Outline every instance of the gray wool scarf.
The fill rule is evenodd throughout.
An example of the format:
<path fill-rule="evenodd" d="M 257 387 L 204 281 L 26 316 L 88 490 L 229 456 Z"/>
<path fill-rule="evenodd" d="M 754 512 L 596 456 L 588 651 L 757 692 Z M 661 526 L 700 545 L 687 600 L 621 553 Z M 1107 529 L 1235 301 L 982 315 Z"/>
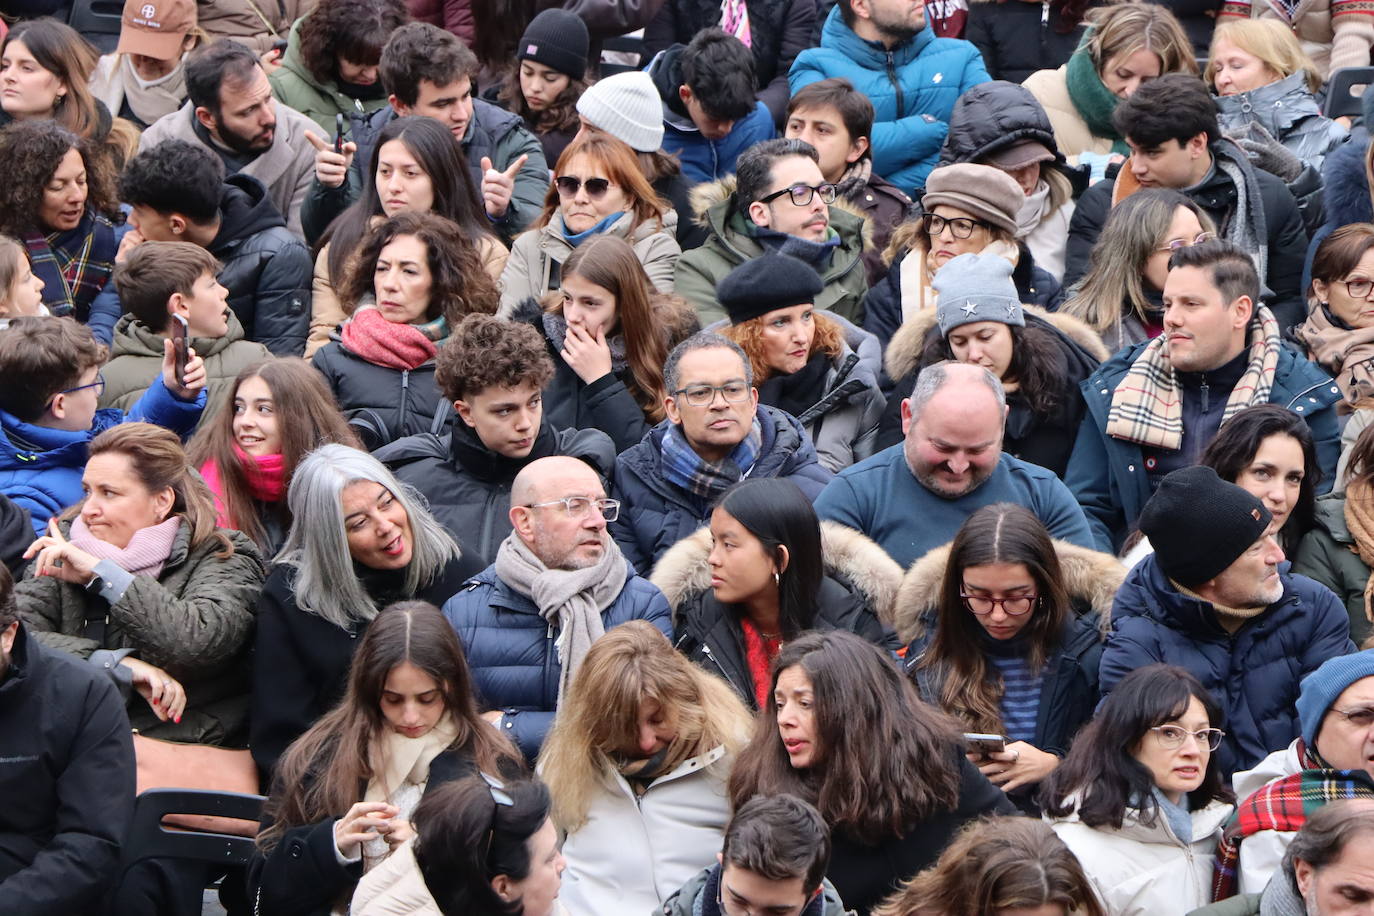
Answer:
<path fill-rule="evenodd" d="M 544 619 L 560 631 L 554 646 L 561 666 L 558 694 L 560 707 L 577 670 L 593 644 L 605 631 L 600 614 L 614 602 L 623 589 L 627 576 L 627 564 L 616 543 L 603 533 L 605 549 L 601 558 L 595 565 L 580 569 L 549 569 L 513 531 L 500 545 L 494 564 L 497 576 L 511 588 L 533 601 Z"/>

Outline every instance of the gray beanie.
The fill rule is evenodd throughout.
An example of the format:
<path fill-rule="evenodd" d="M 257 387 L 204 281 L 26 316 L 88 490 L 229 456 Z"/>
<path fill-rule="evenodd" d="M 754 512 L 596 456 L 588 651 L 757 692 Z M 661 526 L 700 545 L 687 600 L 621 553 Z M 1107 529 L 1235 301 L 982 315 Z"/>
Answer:
<path fill-rule="evenodd" d="M 662 102 L 651 76 L 644 71 L 627 71 L 604 78 L 590 86 L 579 99 L 576 107 L 580 115 L 597 128 L 621 140 L 638 152 L 655 152 L 661 148 L 664 134 Z"/>
<path fill-rule="evenodd" d="M 962 163 L 935 168 L 929 173 L 921 203 L 922 210 L 928 213 L 937 205 L 943 204 L 960 209 L 979 219 L 1002 229 L 1010 235 L 1015 235 L 1018 229 L 1018 217 L 1025 200 L 1021 187 L 1010 175 L 993 166 Z"/>
<path fill-rule="evenodd" d="M 938 294 L 936 316 L 942 337 L 961 325 L 984 321 L 996 321 L 1012 326 L 1025 327 L 1024 309 L 1012 279 L 1013 266 L 1007 259 L 993 252 L 986 251 L 981 253 L 966 253 L 953 258 L 936 272 L 932 285 Z"/>

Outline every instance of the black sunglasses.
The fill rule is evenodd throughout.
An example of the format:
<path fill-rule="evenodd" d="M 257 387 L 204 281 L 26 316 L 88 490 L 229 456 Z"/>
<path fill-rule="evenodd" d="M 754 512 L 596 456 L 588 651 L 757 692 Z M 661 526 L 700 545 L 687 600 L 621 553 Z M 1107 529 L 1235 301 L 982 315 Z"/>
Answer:
<path fill-rule="evenodd" d="M 584 180 L 574 176 L 560 176 L 555 179 L 555 184 L 560 195 L 566 197 L 574 197 L 584 185 L 590 199 L 599 199 L 606 194 L 612 183 L 607 179 L 596 177 Z"/>

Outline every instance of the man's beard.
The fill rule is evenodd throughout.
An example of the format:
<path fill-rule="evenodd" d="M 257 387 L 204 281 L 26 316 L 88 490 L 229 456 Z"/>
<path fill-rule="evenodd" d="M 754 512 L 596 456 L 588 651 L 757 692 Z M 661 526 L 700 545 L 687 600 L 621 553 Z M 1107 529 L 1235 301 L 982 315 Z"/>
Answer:
<path fill-rule="evenodd" d="M 216 131 L 222 143 L 235 153 L 242 155 L 258 155 L 266 151 L 271 145 L 270 141 L 265 145 L 257 147 L 255 138 L 245 138 L 233 131 L 221 122 L 216 121 Z M 272 130 L 275 135 L 275 123 Z"/>

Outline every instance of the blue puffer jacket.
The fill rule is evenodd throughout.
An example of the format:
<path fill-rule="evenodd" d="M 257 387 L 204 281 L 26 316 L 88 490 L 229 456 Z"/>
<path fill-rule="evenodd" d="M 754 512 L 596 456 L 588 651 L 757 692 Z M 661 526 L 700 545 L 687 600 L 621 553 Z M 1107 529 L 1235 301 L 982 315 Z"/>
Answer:
<path fill-rule="evenodd" d="M 829 13 L 822 31 L 821 46 L 803 51 L 790 69 L 789 82 L 792 93 L 811 83 L 831 77 L 844 77 L 873 102 L 876 114 L 872 135 L 873 171 L 907 193 L 924 186 L 927 175 L 937 162 L 955 103 L 963 91 L 990 80 L 978 49 L 968 41 L 935 37 L 930 27 L 924 28 L 907 42 L 890 50 L 860 38 L 845 24 L 837 6 Z"/>
<path fill-rule="evenodd" d="M 1101 661 L 1099 684 L 1104 696 L 1128 673 L 1140 667 L 1161 662 L 1183 667 L 1196 676 L 1221 706 L 1226 722 L 1212 724 L 1228 732 L 1218 752 L 1224 777 L 1254 766 L 1268 754 L 1286 746 L 1301 733 L 1295 709 L 1300 680 L 1328 659 L 1355 651 L 1349 637 L 1349 620 L 1339 599 L 1327 588 L 1303 576 L 1290 573 L 1286 562 L 1280 568 L 1284 591 L 1280 600 L 1230 633 L 1219 624 L 1212 604 L 1180 593 L 1167 579 L 1152 554 L 1136 566 L 1119 589 L 1112 609 L 1112 628 Z"/>
<path fill-rule="evenodd" d="M 48 520 L 82 499 L 82 479 L 89 443 L 101 432 L 125 422 L 144 421 L 165 427 L 185 438 L 194 430 L 207 400 L 203 388 L 194 402 L 179 401 L 162 383 L 160 376 L 127 414 L 115 408 L 97 409 L 90 430 L 68 431 L 26 423 L 5 411 L 0 411 L 0 491 L 21 507 L 29 510 L 34 530 L 40 535 L 46 532 Z"/>
<path fill-rule="evenodd" d="M 614 495 L 622 502 L 620 515 L 609 527 L 624 554 L 637 569 L 646 574 L 668 549 L 695 531 L 708 520 L 712 505 L 686 492 L 664 477 L 661 467 L 661 443 L 670 422 L 665 420 L 649 431 L 641 442 L 618 456 L 613 478 Z M 759 453 L 749 474 L 751 478 L 791 478 L 813 502 L 833 475 L 819 463 L 816 449 L 798 420 L 780 410 L 760 403 L 757 409 L 763 435 Z"/>
<path fill-rule="evenodd" d="M 537 757 L 555 712 L 561 668 L 555 648 L 558 632 L 540 615 L 537 605 L 498 578 L 494 564 L 466 582 L 460 591 L 444 603 L 443 612 L 460 638 L 482 701 L 490 708 L 503 710 L 507 732 L 531 762 Z M 659 589 L 630 569 L 620 595 L 601 615 L 605 630 L 632 620 L 647 620 L 672 640 L 672 625 L 669 604 Z"/>
<path fill-rule="evenodd" d="M 1087 407 L 1063 478 L 1084 510 L 1100 550 L 1116 553 L 1152 493 L 1141 446 L 1105 434 L 1114 391 L 1149 341 L 1120 350 L 1080 385 Z M 1304 417 L 1314 438 L 1321 477 L 1318 493 L 1330 491 L 1340 451 L 1340 431 L 1334 405 L 1343 399 L 1339 388 L 1321 368 L 1301 356 L 1290 344 L 1283 344 L 1268 402 L 1280 405 Z"/>

